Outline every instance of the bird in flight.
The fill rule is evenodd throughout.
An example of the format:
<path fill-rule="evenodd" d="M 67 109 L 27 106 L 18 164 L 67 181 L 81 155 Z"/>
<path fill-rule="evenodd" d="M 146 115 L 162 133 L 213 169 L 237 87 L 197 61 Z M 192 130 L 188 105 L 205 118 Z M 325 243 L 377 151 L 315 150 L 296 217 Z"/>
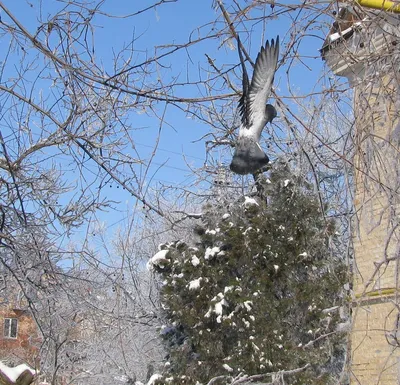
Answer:
<path fill-rule="evenodd" d="M 252 79 L 250 84 L 243 57 L 240 47 L 240 41 L 238 37 L 238 49 L 242 68 L 243 76 L 242 82 L 243 86 L 243 93 L 239 101 L 239 111 L 241 118 L 241 123 L 233 157 L 230 168 L 233 172 L 243 175 L 253 173 L 269 163 L 269 157 L 262 150 L 259 143 L 262 131 L 267 123 L 271 123 L 277 115 L 276 109 L 270 104 L 266 104 L 268 98 L 270 94 L 275 72 L 276 72 L 279 53 L 279 35 L 275 40 L 267 41 L 264 47 L 262 47 L 256 58 Z"/>

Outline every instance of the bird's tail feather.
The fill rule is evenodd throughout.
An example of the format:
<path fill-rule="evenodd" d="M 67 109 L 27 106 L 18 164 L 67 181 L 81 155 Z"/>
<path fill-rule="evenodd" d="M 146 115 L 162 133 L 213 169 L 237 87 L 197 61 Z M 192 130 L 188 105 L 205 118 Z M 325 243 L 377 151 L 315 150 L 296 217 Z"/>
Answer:
<path fill-rule="evenodd" d="M 268 164 L 269 160 L 268 156 L 263 152 L 258 143 L 250 138 L 243 137 L 238 140 L 230 167 L 231 171 L 241 175 L 251 174 Z"/>

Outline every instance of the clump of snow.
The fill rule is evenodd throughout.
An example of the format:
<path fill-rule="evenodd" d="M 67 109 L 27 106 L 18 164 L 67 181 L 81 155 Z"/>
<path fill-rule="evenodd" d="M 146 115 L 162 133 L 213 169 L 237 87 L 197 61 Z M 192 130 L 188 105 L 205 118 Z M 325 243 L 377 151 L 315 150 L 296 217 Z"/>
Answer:
<path fill-rule="evenodd" d="M 231 215 L 229 213 L 225 213 L 224 215 L 223 213 L 222 220 L 224 220 L 228 219 Z"/>
<path fill-rule="evenodd" d="M 229 372 L 233 372 L 233 368 L 232 368 L 227 364 L 223 364 L 223 366 L 222 366 L 225 370 Z"/>
<path fill-rule="evenodd" d="M 219 293 L 218 295 L 214 297 L 211 301 L 215 301 L 220 300 L 213 305 L 215 306 L 211 306 L 207 312 L 204 316 L 207 318 L 209 318 L 213 312 L 217 315 L 217 322 L 221 324 L 223 311 L 223 306 L 227 306 L 229 304 L 228 303 L 225 299 L 223 294 Z"/>
<path fill-rule="evenodd" d="M 245 301 L 243 304 L 245 307 L 247 311 L 251 311 L 252 309 L 252 305 L 253 305 L 252 301 Z"/>
<path fill-rule="evenodd" d="M 214 257 L 215 256 L 221 251 L 219 247 L 215 247 L 211 248 L 208 247 L 205 252 L 205 254 L 204 258 L 207 260 Z"/>
<path fill-rule="evenodd" d="M 227 304 L 226 299 L 225 301 L 224 296 L 222 293 L 218 293 L 218 295 L 213 298 L 212 301 L 219 299 L 220 301 L 215 303 L 214 310 L 214 312 L 218 315 L 222 315 L 222 305 L 226 306 Z"/>
<path fill-rule="evenodd" d="M 205 318 L 209 318 L 211 315 L 213 311 L 213 309 L 214 308 L 210 307 L 204 316 Z"/>
<path fill-rule="evenodd" d="M 255 199 L 247 196 L 245 196 L 245 200 L 243 204 L 243 205 L 245 208 L 256 205 L 256 206 L 260 206 L 259 205 Z"/>
<path fill-rule="evenodd" d="M 29 366 L 25 364 L 22 364 L 12 368 L 7 366 L 3 363 L 0 360 L 0 371 L 12 382 L 16 382 L 17 380 L 23 372 L 28 371 L 34 376 L 37 373 L 34 369 Z"/>
<path fill-rule="evenodd" d="M 178 248 L 180 248 L 182 246 L 186 246 L 186 243 L 182 240 L 178 240 L 177 242 L 172 242 L 168 243 L 167 247 L 168 246 L 173 245 L 175 243 L 175 247 Z"/>
<path fill-rule="evenodd" d="M 156 381 L 161 379 L 162 377 L 162 375 L 158 374 L 153 374 L 150 378 L 146 385 L 153 385 Z"/>
<path fill-rule="evenodd" d="M 252 346 L 255 351 L 260 351 L 260 348 L 253 342 L 252 341 Z"/>
<path fill-rule="evenodd" d="M 169 251 L 164 249 L 165 250 L 161 250 L 154 255 L 147 263 L 147 269 L 151 271 L 156 267 L 158 267 L 162 269 L 170 262 L 170 260 L 166 258 Z"/>
<path fill-rule="evenodd" d="M 223 312 L 223 307 L 222 309 L 223 303 L 224 305 L 226 301 L 225 300 L 221 300 L 221 301 L 216 303 L 214 307 L 214 313 L 218 315 L 219 316 L 221 316 Z"/>
<path fill-rule="evenodd" d="M 200 282 L 202 281 L 202 277 L 198 277 L 200 278 L 193 280 L 188 284 L 189 290 L 195 290 L 199 288 L 200 286 Z"/>
<path fill-rule="evenodd" d="M 284 180 L 283 184 L 284 182 L 284 187 L 287 187 L 289 185 L 290 181 L 291 180 L 288 179 Z"/>
<path fill-rule="evenodd" d="M 251 231 L 253 228 L 251 226 L 249 227 L 241 234 L 246 235 L 247 233 L 247 232 Z"/>
<path fill-rule="evenodd" d="M 194 255 L 195 256 L 192 256 L 191 260 L 191 264 L 195 267 L 199 265 L 200 263 L 200 261 L 198 257 Z"/>

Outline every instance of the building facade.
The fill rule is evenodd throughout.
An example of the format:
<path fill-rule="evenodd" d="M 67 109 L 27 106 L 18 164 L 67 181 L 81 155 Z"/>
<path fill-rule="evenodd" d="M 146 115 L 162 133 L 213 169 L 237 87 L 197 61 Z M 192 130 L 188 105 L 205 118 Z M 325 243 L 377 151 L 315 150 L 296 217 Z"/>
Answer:
<path fill-rule="evenodd" d="M 2 332 L 0 336 L 0 361 L 13 365 L 25 363 L 34 368 L 39 364 L 38 358 L 40 341 L 36 324 L 33 318 L 28 310 L 19 308 L 5 304 L 0 304 L 0 325 L 2 325 Z"/>
<path fill-rule="evenodd" d="M 21 289 L 15 281 L 6 272 L 2 271 L 0 275 L 0 362 L 8 366 L 13 367 L 22 364 L 26 364 L 35 369 L 39 368 L 39 353 L 41 340 L 38 328 L 34 318 L 29 308 L 28 302 Z"/>
<path fill-rule="evenodd" d="M 349 358 L 351 383 L 365 385 L 379 384 L 390 385 L 400 384 L 400 330 L 399 269 L 400 235 L 399 229 L 400 211 L 400 154 L 399 93 L 400 87 L 398 42 L 400 46 L 399 18 L 396 14 L 383 11 L 374 11 L 359 7 L 342 9 L 322 49 L 322 54 L 328 65 L 336 75 L 346 77 L 353 89 L 355 126 L 352 136 L 354 145 L 353 169 L 354 191 L 353 245 L 354 249 L 352 312 L 352 325 Z"/>

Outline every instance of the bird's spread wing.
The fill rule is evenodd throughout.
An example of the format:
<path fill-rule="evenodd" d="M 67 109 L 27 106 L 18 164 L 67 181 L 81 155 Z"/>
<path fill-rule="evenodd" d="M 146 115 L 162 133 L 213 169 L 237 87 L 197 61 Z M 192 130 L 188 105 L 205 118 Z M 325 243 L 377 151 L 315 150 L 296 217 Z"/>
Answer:
<path fill-rule="evenodd" d="M 239 56 L 241 64 L 242 70 L 242 84 L 243 92 L 241 97 L 239 100 L 239 111 L 241 119 L 243 126 L 248 127 L 250 122 L 250 110 L 249 87 L 249 80 L 244 60 L 241 49 L 240 39 L 237 35 L 238 48 Z"/>
<path fill-rule="evenodd" d="M 265 115 L 266 103 L 270 93 L 277 65 L 279 53 L 279 35 L 274 42 L 272 38 L 271 43 L 267 40 L 265 47 L 262 47 L 256 59 L 253 75 L 250 87 L 248 85 L 248 77 L 243 68 L 243 94 L 239 102 L 239 110 L 241 114 L 242 124 L 244 127 L 249 128 L 254 125 L 258 126 L 257 122 L 262 122 Z M 242 67 L 244 67 L 243 59 L 239 49 Z M 245 84 L 247 81 L 247 88 L 245 88 Z"/>

